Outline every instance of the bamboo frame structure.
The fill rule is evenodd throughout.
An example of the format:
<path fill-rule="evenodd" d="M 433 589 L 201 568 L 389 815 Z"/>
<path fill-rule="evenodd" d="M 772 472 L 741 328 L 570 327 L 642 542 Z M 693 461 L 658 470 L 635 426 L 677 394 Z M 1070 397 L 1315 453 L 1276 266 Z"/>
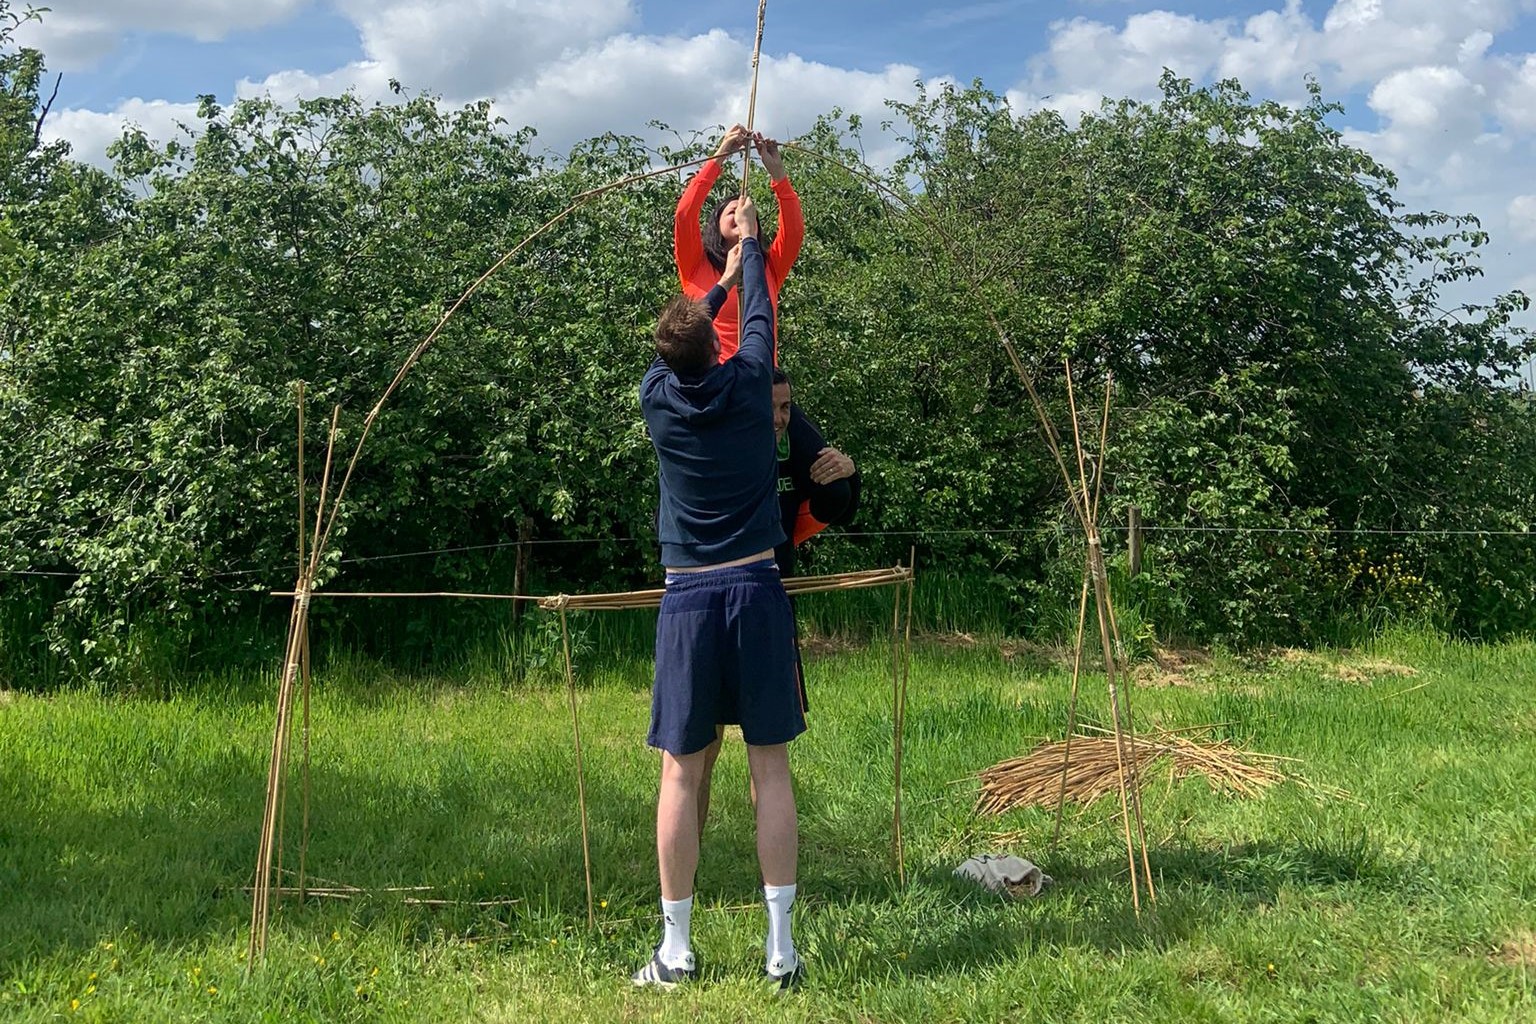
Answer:
<path fill-rule="evenodd" d="M 460 598 L 531 602 L 544 611 L 559 615 L 564 669 L 572 726 L 588 926 L 596 927 L 595 901 L 583 748 L 573 659 L 571 653 L 568 612 L 644 609 L 658 607 L 665 590 L 657 589 L 620 593 L 533 596 L 504 594 L 372 592 L 368 593 L 315 591 L 303 574 L 293 591 L 275 591 L 273 596 L 294 598 L 295 618 L 302 603 L 305 630 L 302 668 L 305 679 L 304 735 L 305 776 L 304 815 L 299 884 L 292 888 L 272 884 L 282 876 L 281 853 L 286 747 L 279 748 L 275 733 L 273 759 L 268 782 L 268 812 L 275 802 L 279 812 L 264 815 L 256 882 L 250 888 L 253 898 L 252 932 L 248 952 L 248 971 L 264 955 L 272 895 L 305 895 L 304 870 L 309 830 L 307 613 L 316 598 Z M 784 579 L 786 593 L 796 595 L 890 586 L 895 591 L 892 629 L 893 757 L 893 804 L 892 851 L 899 882 L 905 884 L 901 788 L 905 715 L 910 668 L 911 629 L 915 573 L 912 564 L 883 569 Z M 284 686 L 280 687 L 277 730 L 284 735 L 291 726 L 292 681 L 285 661 Z M 290 622 L 290 646 L 296 628 Z M 905 620 L 901 615 L 905 590 Z"/>
<path fill-rule="evenodd" d="M 294 587 L 278 594 L 292 599 L 289 629 L 279 676 L 278 703 L 255 874 L 247 970 L 252 970 L 265 951 L 274 877 L 274 855 L 280 858 L 285 773 L 295 687 L 302 690 L 304 728 L 302 734 L 305 783 L 302 843 L 307 848 L 309 821 L 309 611 L 318 592 L 318 571 L 362 452 L 383 409 L 424 353 L 437 341 L 450 321 L 490 278 L 534 242 L 584 205 L 627 185 L 702 164 L 713 155 L 630 176 L 575 195 L 570 204 L 516 244 L 474 280 L 411 351 L 366 416 L 334 495 L 328 496 L 338 432 L 339 406 L 333 411 L 311 545 L 303 552 L 304 480 L 300 469 L 300 559 Z M 1129 727 L 1129 692 L 1124 698 L 1126 728 L 1122 731 L 1121 700 L 1116 688 L 1118 636 L 1096 524 L 1097 498 L 1090 499 L 1078 438 L 1079 470 L 1077 482 L 1067 467 L 1055 427 L 1017 351 L 993 310 L 981 305 L 1028 396 L 1087 539 L 1089 555 L 1082 606 L 1085 614 L 1087 587 L 1093 590 L 1116 730 L 1117 751 L 1125 743 L 1126 760 L 1136 764 L 1134 729 Z M 900 773 L 910 646 L 912 567 L 819 578 L 790 593 L 900 584 L 907 587 L 907 629 L 898 654 L 901 593 L 897 586 L 893 616 L 893 854 L 904 882 L 904 854 L 901 832 Z M 661 598 L 659 590 L 632 594 L 558 595 L 535 598 L 523 595 L 455 594 L 326 593 L 328 597 L 451 597 L 537 602 L 542 609 L 560 612 L 577 763 L 590 924 L 594 919 L 578 710 L 566 623 L 568 609 L 601 610 L 647 607 Z M 873 176 L 806 147 L 786 143 L 784 147 L 833 164 L 906 208 L 940 238 L 973 294 L 982 295 L 974 269 L 940 225 Z M 1139 914 L 1140 904 L 1129 818 L 1134 806 L 1149 894 L 1155 899 L 1146 854 L 1139 798 L 1126 795 L 1127 780 L 1122 768 L 1120 783 L 1134 902 Z M 759 0 L 747 126 L 754 120 L 767 0 Z M 750 154 L 744 153 L 742 190 L 749 184 Z M 299 893 L 303 892 L 305 853 L 301 851 Z"/>

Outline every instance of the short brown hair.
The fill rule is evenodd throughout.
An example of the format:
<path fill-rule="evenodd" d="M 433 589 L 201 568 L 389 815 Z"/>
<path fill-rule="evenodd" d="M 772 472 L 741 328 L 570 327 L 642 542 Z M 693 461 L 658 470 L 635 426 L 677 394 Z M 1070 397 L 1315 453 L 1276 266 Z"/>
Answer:
<path fill-rule="evenodd" d="M 702 377 L 716 362 L 716 335 L 707 307 L 701 302 L 691 300 L 684 295 L 678 295 L 669 302 L 660 313 L 655 333 L 655 348 L 657 353 L 674 373 L 682 377 Z"/>

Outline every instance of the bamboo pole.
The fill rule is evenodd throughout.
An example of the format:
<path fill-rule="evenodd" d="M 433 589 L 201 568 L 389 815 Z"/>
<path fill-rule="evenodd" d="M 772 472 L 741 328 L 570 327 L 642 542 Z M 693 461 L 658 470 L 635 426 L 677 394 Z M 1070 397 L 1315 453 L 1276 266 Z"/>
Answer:
<path fill-rule="evenodd" d="M 901 812 L 901 779 L 900 770 L 901 748 L 900 681 L 900 664 L 901 660 L 900 635 L 901 589 L 896 587 L 893 591 L 893 607 L 891 631 L 893 738 L 893 801 L 892 854 L 896 864 L 899 883 L 905 885 Z"/>
<path fill-rule="evenodd" d="M 896 852 L 899 882 L 905 886 L 904 837 L 901 822 L 902 771 L 904 752 L 904 730 L 910 669 L 911 638 L 915 587 L 915 544 L 909 554 L 909 576 L 905 585 L 907 599 L 904 636 L 902 646 L 902 660 L 901 679 L 896 707 L 895 722 L 894 781 L 897 829 L 896 834 Z"/>
<path fill-rule="evenodd" d="M 758 9 L 755 40 L 752 59 L 752 77 L 747 117 L 745 125 L 747 132 L 747 142 L 742 149 L 743 165 L 740 196 L 748 195 L 752 149 L 751 139 L 755 120 L 755 112 L 758 88 L 761 50 L 765 25 L 767 0 L 760 0 Z"/>
<path fill-rule="evenodd" d="M 1075 731 L 1086 620 L 1087 605 L 1090 583 L 1090 574 L 1085 560 L 1074 649 L 1074 657 L 1069 699 L 1068 718 L 1060 776 L 1060 787 L 1050 847 L 1054 849 L 1059 841 L 1062 824 L 1072 737 Z"/>
<path fill-rule="evenodd" d="M 1133 800 L 1128 791 L 1129 778 L 1126 761 L 1135 759 L 1134 745 L 1126 751 L 1117 686 L 1117 664 L 1109 626 L 1110 621 L 1108 584 L 1096 522 L 1091 517 L 1094 510 L 1088 485 L 1072 376 L 1069 361 L 1066 365 L 1066 384 L 1081 491 L 1081 506 L 1088 514 L 1084 520 L 1088 543 L 1088 554 L 1111 709 L 1111 718 L 1115 731 L 1117 763 L 1117 779 L 1119 783 L 1123 828 L 1132 886 L 1133 908 L 1140 917 L 1140 887 L 1137 876 L 1136 851 L 1131 830 L 1133 812 L 1139 818 L 1139 802 Z"/>
<path fill-rule="evenodd" d="M 595 911 L 593 890 L 583 758 L 574 674 L 571 652 L 566 607 L 559 608 L 565 669 L 573 730 L 584 867 L 589 928 L 595 928 Z"/>

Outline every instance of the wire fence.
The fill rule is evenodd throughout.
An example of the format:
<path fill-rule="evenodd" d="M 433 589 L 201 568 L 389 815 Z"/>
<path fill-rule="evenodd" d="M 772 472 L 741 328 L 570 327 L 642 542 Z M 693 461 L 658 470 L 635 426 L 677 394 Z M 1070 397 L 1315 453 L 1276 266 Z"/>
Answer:
<path fill-rule="evenodd" d="M 1316 528 L 1173 525 L 1142 524 L 1137 529 L 1145 535 L 1264 535 L 1318 537 L 1426 537 L 1509 538 L 1536 539 L 1536 531 L 1451 528 L 1435 529 L 1414 529 L 1323 527 Z M 655 537 L 537 538 L 338 559 L 338 565 L 355 565 L 525 548 L 613 545 L 656 545 Z M 839 531 L 829 536 L 851 539 L 909 539 L 1024 536 L 1046 537 L 1072 532 L 1060 525 L 1010 528 L 964 528 L 872 531 L 860 530 Z M 204 579 L 220 579 L 250 576 L 270 577 L 294 567 L 287 565 L 230 569 L 201 574 Z M 0 569 L 0 576 L 74 579 L 87 574 L 82 571 L 18 569 Z M 1123 524 L 1100 524 L 1100 534 L 1128 534 L 1132 528 Z"/>

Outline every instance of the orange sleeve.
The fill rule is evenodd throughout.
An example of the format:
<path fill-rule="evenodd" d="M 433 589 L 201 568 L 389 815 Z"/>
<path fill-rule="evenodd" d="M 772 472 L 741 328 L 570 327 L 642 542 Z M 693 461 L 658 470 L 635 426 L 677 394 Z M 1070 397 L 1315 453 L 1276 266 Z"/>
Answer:
<path fill-rule="evenodd" d="M 700 264 L 705 265 L 705 276 L 712 278 L 716 276 L 705 255 L 700 227 L 700 221 L 704 205 L 721 172 L 721 166 L 716 160 L 710 160 L 701 166 L 685 187 L 677 206 L 674 219 L 674 258 L 682 287 L 686 293 L 690 284 L 698 280 Z"/>
<path fill-rule="evenodd" d="M 827 528 L 829 524 L 816 519 L 810 512 L 810 501 L 801 502 L 796 518 L 794 529 L 793 544 L 797 546 Z"/>
<path fill-rule="evenodd" d="M 801 202 L 788 176 L 771 185 L 779 206 L 779 223 L 776 235 L 766 257 L 769 276 L 773 280 L 775 293 L 789 273 L 800 252 L 805 236 L 805 224 Z"/>

